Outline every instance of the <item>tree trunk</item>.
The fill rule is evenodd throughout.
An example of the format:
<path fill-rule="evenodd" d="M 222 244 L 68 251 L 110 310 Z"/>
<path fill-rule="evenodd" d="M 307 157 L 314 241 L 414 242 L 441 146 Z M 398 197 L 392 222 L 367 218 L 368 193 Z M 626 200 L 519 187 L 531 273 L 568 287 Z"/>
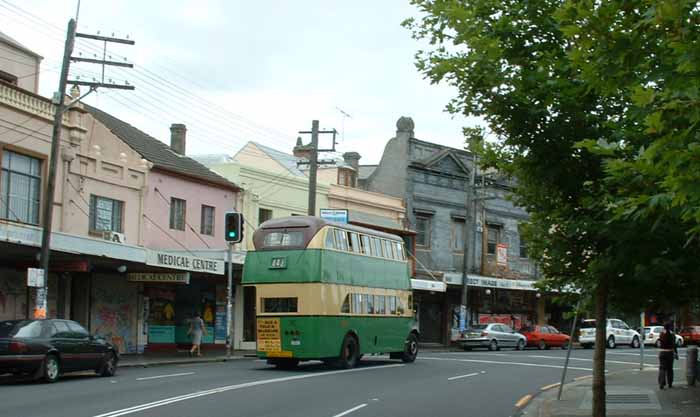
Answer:
<path fill-rule="evenodd" d="M 595 294 L 595 308 L 596 330 L 595 349 L 593 365 L 593 386 L 592 417 L 606 417 L 606 411 L 605 368 L 607 317 L 608 289 L 607 277 L 602 277 L 599 282 Z"/>

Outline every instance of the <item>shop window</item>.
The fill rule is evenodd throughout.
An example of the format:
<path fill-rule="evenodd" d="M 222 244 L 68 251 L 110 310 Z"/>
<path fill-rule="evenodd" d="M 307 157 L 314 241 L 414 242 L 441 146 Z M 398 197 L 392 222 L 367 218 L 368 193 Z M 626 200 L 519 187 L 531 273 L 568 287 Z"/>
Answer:
<path fill-rule="evenodd" d="M 426 248 L 430 248 L 431 230 L 431 220 L 429 217 L 421 216 L 416 216 L 416 246 Z"/>
<path fill-rule="evenodd" d="M 359 238 L 357 233 L 351 232 L 349 233 L 350 237 L 350 247 L 352 252 L 359 253 L 361 252 L 360 243 Z"/>
<path fill-rule="evenodd" d="M 175 198 L 171 198 L 170 211 L 170 229 L 184 231 L 185 229 L 186 217 L 186 201 L 181 199 Z"/>
<path fill-rule="evenodd" d="M 362 247 L 362 252 L 366 255 L 372 255 L 371 244 L 371 240 L 369 236 L 365 235 L 361 235 Z"/>
<path fill-rule="evenodd" d="M 287 297 L 285 298 L 263 298 L 262 301 L 263 313 L 296 313 L 298 310 L 298 299 L 295 297 Z"/>
<path fill-rule="evenodd" d="M 465 220 L 463 219 L 454 218 L 452 224 L 452 237 L 451 242 L 452 250 L 456 252 L 463 252 L 464 250 L 465 224 Z"/>
<path fill-rule="evenodd" d="M 90 200 L 90 212 L 89 219 L 91 231 L 111 231 L 121 233 L 122 231 L 123 202 L 116 200 L 95 195 L 91 195 Z"/>
<path fill-rule="evenodd" d="M 491 225 L 491 224 L 487 226 L 488 233 L 487 238 L 487 254 L 496 254 L 497 243 L 500 243 L 501 227 L 497 225 Z"/>
<path fill-rule="evenodd" d="M 259 225 L 271 219 L 273 215 L 272 210 L 269 209 L 259 208 L 258 213 L 258 225 Z"/>
<path fill-rule="evenodd" d="M 0 217 L 14 221 L 32 224 L 39 224 L 40 199 L 41 191 L 41 160 L 4 149 L 2 159 Z"/>
<path fill-rule="evenodd" d="M 207 205 L 202 205 L 201 218 L 201 234 L 212 236 L 214 235 L 214 226 L 215 212 L 215 208 Z"/>

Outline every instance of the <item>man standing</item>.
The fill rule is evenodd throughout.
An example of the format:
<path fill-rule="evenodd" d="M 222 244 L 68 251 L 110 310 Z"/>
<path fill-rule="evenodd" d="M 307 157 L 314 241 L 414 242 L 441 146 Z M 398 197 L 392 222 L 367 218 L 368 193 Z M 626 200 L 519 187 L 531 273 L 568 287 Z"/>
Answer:
<path fill-rule="evenodd" d="M 660 348 L 659 351 L 659 370 L 658 381 L 660 389 L 664 389 L 666 384 L 671 388 L 673 383 L 673 361 L 678 355 L 675 340 L 675 335 L 672 331 L 673 325 L 670 322 L 664 325 L 664 330 L 659 337 Z"/>
<path fill-rule="evenodd" d="M 194 318 L 190 320 L 190 328 L 188 333 L 192 338 L 192 346 L 189 352 L 190 356 L 194 356 L 196 350 L 198 357 L 201 357 L 201 347 L 200 349 L 202 334 L 206 335 L 207 333 L 205 325 L 198 312 L 196 312 Z"/>

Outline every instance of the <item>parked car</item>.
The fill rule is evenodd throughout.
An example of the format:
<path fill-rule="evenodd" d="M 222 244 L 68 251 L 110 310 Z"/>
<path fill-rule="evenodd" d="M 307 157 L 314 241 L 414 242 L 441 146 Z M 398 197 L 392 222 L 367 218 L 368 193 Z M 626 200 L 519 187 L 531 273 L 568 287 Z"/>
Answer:
<path fill-rule="evenodd" d="M 518 350 L 524 349 L 527 341 L 525 336 L 516 332 L 508 326 L 500 323 L 484 324 L 474 325 L 465 330 L 463 338 L 459 340 L 465 350 L 470 350 L 477 347 L 487 348 L 492 351 L 498 350 L 503 347 L 512 347 Z"/>
<path fill-rule="evenodd" d="M 664 329 L 664 326 L 648 326 L 644 328 L 644 345 L 655 345 L 657 348 L 660 347 L 660 342 L 659 337 Z M 684 338 L 680 335 L 676 333 L 675 336 L 675 344 L 679 347 L 683 346 L 684 342 Z"/>
<path fill-rule="evenodd" d="M 695 344 L 700 346 L 700 326 L 689 326 L 682 329 L 679 333 L 683 338 L 686 345 Z"/>
<path fill-rule="evenodd" d="M 0 321 L 0 374 L 9 373 L 17 375 L 28 374 L 48 382 L 54 382 L 65 372 L 92 370 L 103 376 L 114 376 L 119 359 L 118 350 L 104 339 L 93 336 L 78 323 L 68 320 L 48 319 L 50 320 L 18 320 Z"/>
<path fill-rule="evenodd" d="M 627 344 L 634 348 L 639 348 L 641 339 L 640 334 L 636 331 L 630 328 L 624 321 L 617 319 L 607 319 L 606 346 L 611 349 L 615 348 L 619 344 Z M 596 319 L 587 319 L 583 321 L 579 335 L 579 343 L 585 348 L 590 348 L 595 344 L 596 330 Z"/>
<path fill-rule="evenodd" d="M 568 347 L 570 337 L 567 335 L 560 332 L 552 326 L 544 325 L 538 325 L 534 326 L 525 326 L 518 331 L 525 336 L 527 340 L 526 346 L 537 347 L 541 350 L 553 347 L 559 347 L 564 348 Z"/>

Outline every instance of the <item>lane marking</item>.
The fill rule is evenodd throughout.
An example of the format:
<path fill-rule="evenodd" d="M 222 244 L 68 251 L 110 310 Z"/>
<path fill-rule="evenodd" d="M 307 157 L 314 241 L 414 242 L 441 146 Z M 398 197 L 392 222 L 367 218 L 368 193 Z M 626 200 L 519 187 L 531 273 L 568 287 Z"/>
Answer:
<path fill-rule="evenodd" d="M 639 365 L 639 362 L 629 362 L 623 361 L 607 360 L 606 358 L 605 364 L 618 364 Z M 555 359 L 559 359 L 564 360 L 565 358 L 554 357 L 542 355 L 530 355 L 527 357 L 536 358 Z M 570 358 L 570 360 L 577 361 L 581 361 L 592 362 L 594 359 L 580 358 Z M 645 363 L 645 366 L 656 366 L 653 364 Z"/>
<path fill-rule="evenodd" d="M 136 378 L 137 381 L 151 380 L 156 379 L 174 377 L 190 375 L 194 374 L 194 372 L 184 372 L 186 373 L 181 373 L 162 375 L 146 377 Z"/>
<path fill-rule="evenodd" d="M 333 416 L 334 417 L 341 417 L 349 414 L 353 412 L 363 408 L 367 406 L 366 402 L 357 406 L 340 413 Z"/>
<path fill-rule="evenodd" d="M 514 405 L 518 408 L 521 408 L 525 406 L 532 398 L 532 394 L 528 394 L 524 396 Z"/>
<path fill-rule="evenodd" d="M 541 387 L 540 390 L 542 391 L 546 391 L 553 388 L 558 387 L 560 384 L 560 382 L 556 382 L 558 383 L 554 383 Z"/>
<path fill-rule="evenodd" d="M 564 367 L 560 365 L 536 364 L 532 363 L 500 361 L 477 360 L 475 359 L 454 359 L 431 357 L 420 357 L 417 359 L 430 360 L 455 361 L 477 363 L 497 364 L 502 365 L 515 365 L 520 366 L 539 367 L 548 368 L 563 369 Z M 583 368 L 573 367 L 569 366 L 568 369 L 574 370 L 587 371 L 593 371 L 593 368 Z"/>
<path fill-rule="evenodd" d="M 342 370 L 324 372 L 284 377 L 249 382 L 221 387 L 163 399 L 161 400 L 112 411 L 94 416 L 95 417 L 117 417 L 171 404 L 191 399 L 239 389 L 281 382 L 285 382 L 324 376 L 348 373 L 399 367 L 406 366 L 403 364 L 393 364 L 380 366 Z"/>
<path fill-rule="evenodd" d="M 579 381 L 585 379 L 591 378 L 594 376 L 590 375 L 584 375 L 586 376 L 575 377 L 574 379 L 575 381 Z"/>
<path fill-rule="evenodd" d="M 480 375 L 479 371 L 474 373 L 470 373 L 470 374 L 456 376 L 448 378 L 448 381 L 464 378 Z"/>

